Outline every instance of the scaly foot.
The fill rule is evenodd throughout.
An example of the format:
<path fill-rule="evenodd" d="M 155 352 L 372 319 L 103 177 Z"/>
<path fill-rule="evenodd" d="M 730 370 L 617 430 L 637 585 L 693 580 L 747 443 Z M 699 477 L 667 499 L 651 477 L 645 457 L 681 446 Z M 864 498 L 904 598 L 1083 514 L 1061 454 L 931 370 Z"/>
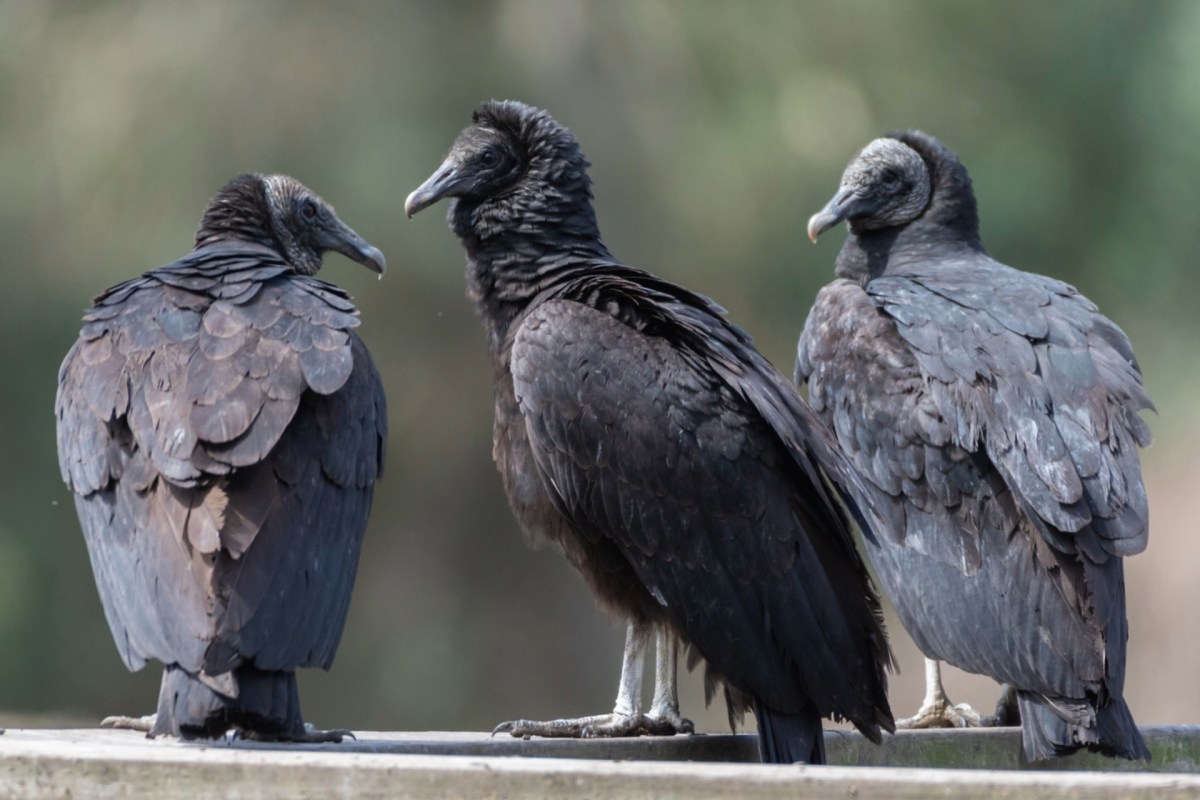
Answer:
<path fill-rule="evenodd" d="M 543 721 L 515 720 L 504 722 L 496 726 L 492 732 L 493 736 L 499 733 L 509 733 L 514 737 L 527 739 L 533 736 L 552 738 L 608 738 L 642 736 L 670 736 L 680 733 L 691 733 L 693 729 L 691 722 L 681 718 L 677 720 L 661 719 L 642 714 L 627 715 L 614 713 L 578 718 Z"/>
<path fill-rule="evenodd" d="M 152 729 L 156 721 L 156 713 L 139 717 L 121 716 L 109 716 L 102 719 L 100 726 L 106 728 L 137 731 L 147 733 Z"/>
<path fill-rule="evenodd" d="M 676 734 L 694 734 L 694 725 L 692 721 L 681 716 L 677 703 L 673 705 L 655 706 L 646 714 L 647 718 L 656 724 L 664 726 L 664 729 L 668 728 Z M 656 734 L 657 735 L 671 735 L 670 733 Z"/>
<path fill-rule="evenodd" d="M 959 728 L 982 727 L 985 719 L 968 704 L 952 704 L 944 697 L 939 700 L 924 703 L 914 716 L 896 720 L 897 729 Z"/>
<path fill-rule="evenodd" d="M 979 727 L 996 724 L 983 717 L 968 704 L 953 704 L 946 695 L 941 676 L 940 662 L 934 659 L 925 658 L 926 694 L 916 714 L 907 718 L 896 720 L 896 729 L 921 729 L 954 727 L 958 728 Z"/>

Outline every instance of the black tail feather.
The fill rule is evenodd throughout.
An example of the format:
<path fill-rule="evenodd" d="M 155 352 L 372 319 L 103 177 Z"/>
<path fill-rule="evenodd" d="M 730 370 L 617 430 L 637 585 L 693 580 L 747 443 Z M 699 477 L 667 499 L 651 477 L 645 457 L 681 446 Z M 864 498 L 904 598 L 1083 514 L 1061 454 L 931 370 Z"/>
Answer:
<path fill-rule="evenodd" d="M 298 691 L 294 672 L 262 671 L 243 665 L 234 670 L 223 683 L 228 684 L 228 695 L 216 681 L 205 680 L 176 666 L 166 666 L 162 681 L 155 725 L 150 732 L 151 737 L 167 734 L 182 738 L 216 738 L 233 728 L 266 739 L 289 739 L 304 733 L 304 725 L 300 710 Z"/>
<path fill-rule="evenodd" d="M 1086 749 L 1108 756 L 1136 760 L 1148 760 L 1152 756 L 1123 698 L 1111 698 L 1099 711 L 1085 701 L 1048 698 L 1033 693 L 1019 692 L 1018 697 L 1021 718 L 1023 753 L 1026 762 L 1040 761 Z"/>
<path fill-rule="evenodd" d="M 821 718 L 815 707 L 810 705 L 798 713 L 783 713 L 769 708 L 756 698 L 752 704 L 758 727 L 760 759 L 763 763 L 794 763 L 825 764 L 826 758 Z"/>
<path fill-rule="evenodd" d="M 1100 751 L 1108 755 L 1135 760 L 1151 760 L 1151 752 L 1140 732 L 1129 708 L 1123 698 L 1114 698 L 1097 713 L 1097 725 L 1100 735 L 1101 745 L 1110 749 Z"/>

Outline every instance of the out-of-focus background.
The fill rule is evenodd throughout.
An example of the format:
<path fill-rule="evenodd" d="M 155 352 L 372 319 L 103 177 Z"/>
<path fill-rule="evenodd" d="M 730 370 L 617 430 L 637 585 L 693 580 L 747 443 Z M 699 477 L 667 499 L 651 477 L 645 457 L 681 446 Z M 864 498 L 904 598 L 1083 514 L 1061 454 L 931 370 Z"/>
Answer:
<path fill-rule="evenodd" d="M 845 234 L 833 231 L 814 248 L 804 236 L 805 221 L 832 195 L 845 162 L 868 140 L 895 128 L 921 127 L 955 147 L 974 175 L 988 251 L 1008 264 L 1057 276 L 1076 285 L 1130 333 L 1160 414 L 1150 419 L 1158 443 L 1143 455 L 1154 523 L 1148 551 L 1126 562 L 1131 632 L 1127 695 L 1139 723 L 1200 722 L 1200 553 L 1194 516 L 1200 476 L 1200 313 L 1200 5 L 1188 0 L 1041 2 L 698 2 L 533 0 L 321 3 L 297 0 L 105 2 L 0 1 L 0 712 L 0 720 L 91 721 L 112 712 L 149 712 L 155 703 L 159 671 L 125 672 L 103 618 L 72 504 L 57 472 L 53 411 L 56 371 L 95 292 L 185 253 L 207 198 L 229 177 L 246 170 L 292 173 L 334 203 L 343 218 L 388 255 L 385 280 L 333 255 L 322 274 L 355 294 L 363 312 L 362 332 L 384 376 L 390 403 L 389 471 L 378 493 L 347 628 L 333 671 L 301 677 L 306 716 L 318 725 L 374 729 L 483 729 L 507 718 L 592 713 L 612 707 L 624 629 L 596 610 L 583 583 L 555 552 L 528 550 L 507 509 L 491 459 L 491 378 L 481 329 L 463 295 L 463 254 L 443 222 L 444 205 L 406 221 L 403 198 L 433 170 L 479 100 L 510 97 L 545 107 L 574 131 L 592 162 L 600 227 L 618 257 L 715 297 L 789 375 L 797 336 Z M 903 672 L 892 680 L 896 715 L 913 713 L 923 691 L 920 655 L 894 622 L 891 634 Z M 725 729 L 723 708 L 704 710 L 700 676 L 681 677 L 684 708 L 705 732 Z M 995 684 L 951 671 L 951 694 L 991 710 Z"/>

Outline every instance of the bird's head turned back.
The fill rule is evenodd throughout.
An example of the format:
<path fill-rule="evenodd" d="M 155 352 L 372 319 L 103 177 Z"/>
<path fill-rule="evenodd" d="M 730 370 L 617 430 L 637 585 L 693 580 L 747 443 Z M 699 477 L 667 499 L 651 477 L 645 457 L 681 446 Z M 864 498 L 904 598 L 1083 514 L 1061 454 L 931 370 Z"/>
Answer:
<path fill-rule="evenodd" d="M 299 273 L 313 276 L 321 267 L 324 253 L 333 250 L 380 274 L 387 268 L 384 255 L 338 218 L 331 206 L 296 179 L 285 175 L 265 176 L 248 172 L 231 180 L 216 193 L 205 210 L 195 241 L 196 247 L 228 240 L 255 242 L 276 251 Z"/>
<path fill-rule="evenodd" d="M 820 234 L 845 220 L 851 233 L 859 236 L 873 232 L 893 231 L 910 226 L 945 229 L 958 237 L 978 241 L 978 220 L 974 195 L 967 172 L 956 154 L 935 138 L 919 131 L 899 132 L 873 141 L 857 154 L 844 171 L 838 191 L 825 207 L 808 221 L 808 235 L 815 242 Z"/>
<path fill-rule="evenodd" d="M 441 199 L 453 198 L 448 216 L 452 229 L 470 248 L 511 235 L 570 244 L 599 239 L 592 202 L 591 183 L 586 171 L 589 165 L 572 133 L 543 110 L 517 102 L 492 100 L 482 104 L 472 114 L 472 124 L 458 136 L 441 166 L 420 186 L 407 197 L 404 210 L 409 217 Z"/>

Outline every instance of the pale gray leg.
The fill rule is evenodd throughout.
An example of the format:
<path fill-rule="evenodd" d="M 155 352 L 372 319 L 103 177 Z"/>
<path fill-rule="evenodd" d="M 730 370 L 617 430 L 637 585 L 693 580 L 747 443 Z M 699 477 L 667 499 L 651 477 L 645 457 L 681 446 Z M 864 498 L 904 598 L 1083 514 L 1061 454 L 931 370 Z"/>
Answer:
<path fill-rule="evenodd" d="M 655 632 L 651 624 L 637 625 L 631 623 L 628 628 L 617 697 L 612 713 L 585 717 L 543 721 L 515 720 L 504 722 L 497 726 L 492 733 L 509 733 L 515 737 L 528 738 L 532 736 L 581 738 L 650 735 L 674 735 L 677 731 L 670 721 L 656 719 L 641 713 L 641 693 L 646 653 L 650 635 Z M 672 676 L 671 694 L 674 689 Z"/>
<path fill-rule="evenodd" d="M 921 706 L 914 716 L 896 721 L 896 728 L 919 729 L 945 727 L 980 727 L 986 725 L 985 718 L 967 704 L 953 704 L 946 695 L 941 678 L 940 661 L 925 658 L 926 694 Z"/>
<path fill-rule="evenodd" d="M 677 685 L 678 640 L 668 628 L 661 626 L 657 629 L 655 687 L 651 708 L 648 714 L 650 718 L 670 725 L 676 733 L 694 733 L 694 726 L 692 721 L 682 717 L 679 707 Z"/>

